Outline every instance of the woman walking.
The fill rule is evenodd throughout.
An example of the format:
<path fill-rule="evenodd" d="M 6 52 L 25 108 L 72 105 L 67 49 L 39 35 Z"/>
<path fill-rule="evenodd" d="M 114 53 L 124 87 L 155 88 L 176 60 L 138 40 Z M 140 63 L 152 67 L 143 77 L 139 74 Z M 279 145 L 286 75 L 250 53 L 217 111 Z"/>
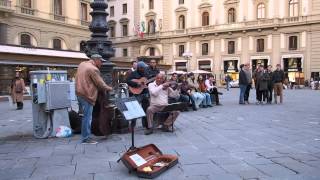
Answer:
<path fill-rule="evenodd" d="M 24 80 L 20 77 L 20 73 L 18 72 L 16 72 L 16 76 L 14 80 L 12 81 L 11 90 L 11 94 L 13 102 L 17 104 L 17 110 L 19 110 L 23 109 L 23 95 L 25 91 L 25 85 Z"/>

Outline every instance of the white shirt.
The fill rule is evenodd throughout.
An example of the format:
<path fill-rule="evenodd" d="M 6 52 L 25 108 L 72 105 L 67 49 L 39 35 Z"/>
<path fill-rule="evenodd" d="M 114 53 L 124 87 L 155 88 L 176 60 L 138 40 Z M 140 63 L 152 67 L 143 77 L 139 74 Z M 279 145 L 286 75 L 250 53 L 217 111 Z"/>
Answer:
<path fill-rule="evenodd" d="M 157 86 L 156 81 L 153 82 L 148 85 L 148 87 L 150 95 L 150 105 L 168 105 L 168 97 L 175 97 L 179 95 L 179 92 L 176 90 L 174 90 L 170 87 L 164 90 L 163 87 L 163 85 L 158 85 Z"/>
<path fill-rule="evenodd" d="M 212 82 L 211 84 L 209 79 L 207 79 L 206 81 L 205 79 L 205 83 L 207 90 L 211 91 L 210 90 L 215 87 Z"/>

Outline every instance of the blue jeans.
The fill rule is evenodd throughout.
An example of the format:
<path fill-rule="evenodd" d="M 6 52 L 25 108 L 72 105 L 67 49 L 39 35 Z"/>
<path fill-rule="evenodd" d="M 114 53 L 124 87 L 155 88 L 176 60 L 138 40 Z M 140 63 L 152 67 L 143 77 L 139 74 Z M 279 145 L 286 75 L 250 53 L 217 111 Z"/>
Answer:
<path fill-rule="evenodd" d="M 193 99 L 195 108 L 198 109 L 200 104 L 201 104 L 204 98 L 202 94 L 198 92 L 194 92 L 193 94 L 192 92 L 191 98 Z"/>
<path fill-rule="evenodd" d="M 82 119 L 81 136 L 82 136 L 81 139 L 82 142 L 86 140 L 90 137 L 91 131 L 92 114 L 93 110 L 93 105 L 92 105 L 87 101 L 81 97 L 78 96 L 79 106 L 81 108 L 82 108 L 83 115 Z"/>
<path fill-rule="evenodd" d="M 248 85 L 244 85 L 240 84 L 239 86 L 240 90 L 240 94 L 239 101 L 240 104 L 244 104 L 244 97 L 247 86 Z"/>
<path fill-rule="evenodd" d="M 209 93 L 200 93 L 202 94 L 204 98 L 202 102 L 202 105 L 205 106 L 211 106 L 212 104 L 211 97 Z"/>
<path fill-rule="evenodd" d="M 226 83 L 226 88 L 228 92 L 230 88 L 230 82 L 228 80 Z"/>

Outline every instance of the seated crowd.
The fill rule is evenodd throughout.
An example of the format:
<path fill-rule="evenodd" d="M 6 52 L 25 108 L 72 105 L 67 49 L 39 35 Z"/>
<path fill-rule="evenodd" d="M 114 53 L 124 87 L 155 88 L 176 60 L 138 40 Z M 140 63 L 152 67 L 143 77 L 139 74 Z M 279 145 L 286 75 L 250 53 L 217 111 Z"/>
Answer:
<path fill-rule="evenodd" d="M 156 67 L 156 61 L 151 59 L 150 66 L 147 65 L 143 62 L 133 62 L 133 66 L 131 70 L 128 71 L 127 82 L 130 91 L 129 92 L 130 96 L 135 96 L 142 106 L 147 115 L 146 118 L 142 118 L 142 124 L 146 129 L 145 134 L 148 135 L 153 133 L 154 126 L 154 115 L 162 110 L 170 104 L 175 103 L 183 103 L 188 105 L 184 107 L 189 107 L 196 111 L 200 108 L 212 107 L 214 105 L 221 105 L 219 101 L 219 94 L 216 83 L 213 75 L 200 75 L 196 78 L 193 73 L 185 74 L 179 76 L 177 73 L 173 73 L 170 79 L 166 79 L 166 75 L 161 73 Z M 165 131 L 170 131 L 170 127 L 173 128 L 172 125 L 179 115 L 179 111 L 172 111 L 170 116 L 168 116 L 162 125 L 162 129 Z M 186 108 L 183 111 L 187 111 L 190 109 Z"/>

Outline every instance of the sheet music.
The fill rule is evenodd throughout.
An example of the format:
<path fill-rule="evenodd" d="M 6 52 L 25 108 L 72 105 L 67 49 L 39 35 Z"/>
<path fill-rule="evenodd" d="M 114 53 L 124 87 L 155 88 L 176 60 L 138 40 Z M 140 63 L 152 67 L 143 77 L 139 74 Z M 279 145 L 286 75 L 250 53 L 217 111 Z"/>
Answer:
<path fill-rule="evenodd" d="M 130 158 L 138 167 L 148 162 L 144 159 L 138 154 L 134 154 L 134 155 L 129 156 Z"/>
<path fill-rule="evenodd" d="M 145 113 L 142 108 L 140 104 L 136 101 L 128 101 L 130 102 L 125 102 L 125 106 L 127 107 L 127 111 L 123 111 L 124 117 L 125 115 L 126 120 L 130 120 L 142 117 L 146 116 L 145 115 Z"/>

